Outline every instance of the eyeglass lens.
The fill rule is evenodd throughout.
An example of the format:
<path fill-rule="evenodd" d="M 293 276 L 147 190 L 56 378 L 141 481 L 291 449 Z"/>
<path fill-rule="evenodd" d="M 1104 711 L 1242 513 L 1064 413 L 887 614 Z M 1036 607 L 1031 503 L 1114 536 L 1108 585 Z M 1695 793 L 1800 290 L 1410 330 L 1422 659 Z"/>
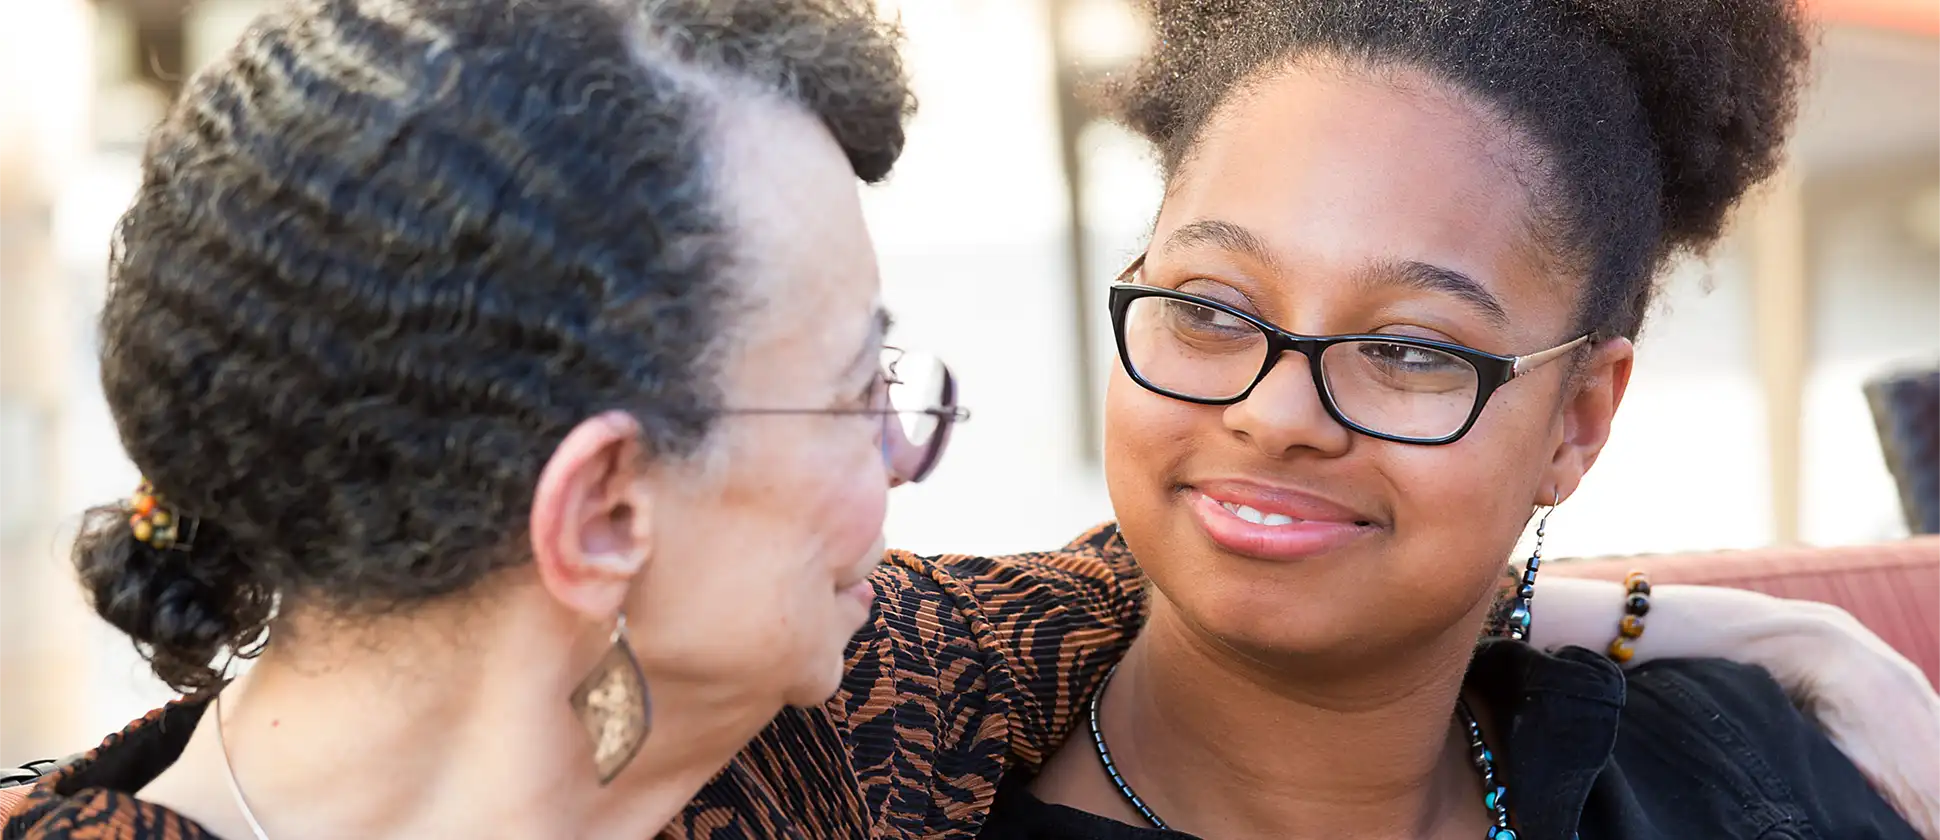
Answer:
<path fill-rule="evenodd" d="M 884 418 L 883 443 L 884 458 L 897 481 L 911 483 L 921 481 L 934 469 L 947 442 L 956 411 L 954 382 L 946 366 L 936 357 L 887 349 L 884 354 L 888 413 Z"/>
<path fill-rule="evenodd" d="M 1428 441 L 1454 434 L 1466 424 L 1475 406 L 1481 381 L 1475 367 L 1462 358 L 1435 349 L 1379 339 L 1344 341 L 1328 346 L 1319 360 L 1324 396 L 1349 422 L 1380 434 Z M 1124 315 L 1122 327 L 1128 365 L 1135 377 L 1154 389 L 1188 399 L 1222 401 L 1236 398 L 1252 389 L 1267 365 L 1270 340 L 1256 325 L 1215 308 L 1172 298 L 1148 295 L 1131 301 Z"/>

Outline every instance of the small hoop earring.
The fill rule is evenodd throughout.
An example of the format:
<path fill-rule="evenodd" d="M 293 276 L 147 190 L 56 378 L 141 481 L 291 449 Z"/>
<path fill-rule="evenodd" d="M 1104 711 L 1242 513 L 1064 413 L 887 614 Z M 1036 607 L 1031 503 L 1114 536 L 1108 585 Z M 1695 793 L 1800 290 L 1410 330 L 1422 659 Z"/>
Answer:
<path fill-rule="evenodd" d="M 610 783 L 633 759 L 651 731 L 651 703 L 646 680 L 628 641 L 626 616 L 622 611 L 617 618 L 611 641 L 605 654 L 586 677 L 581 680 L 570 697 L 570 707 L 593 741 L 595 767 L 601 787 Z"/>
<path fill-rule="evenodd" d="M 1548 518 L 1560 503 L 1560 491 L 1553 491 L 1552 503 L 1545 509 L 1538 522 L 1535 546 L 1526 564 L 1508 621 L 1509 638 L 1521 642 L 1526 642 L 1530 634 L 1533 622 L 1532 603 L 1536 580 L 1542 559 L 1542 551 Z"/>

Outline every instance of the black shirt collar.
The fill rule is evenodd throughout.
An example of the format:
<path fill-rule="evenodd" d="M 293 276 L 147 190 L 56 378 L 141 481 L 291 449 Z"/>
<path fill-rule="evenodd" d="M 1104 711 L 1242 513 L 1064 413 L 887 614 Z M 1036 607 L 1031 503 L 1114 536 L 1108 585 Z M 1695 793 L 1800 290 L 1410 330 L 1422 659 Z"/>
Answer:
<path fill-rule="evenodd" d="M 1497 759 L 1521 836 L 1531 838 L 1567 838 L 1573 835 L 1592 785 L 1610 760 L 1616 741 L 1619 717 L 1625 701 L 1625 678 L 1617 665 L 1605 657 L 1579 647 L 1566 647 L 1550 655 L 1527 645 L 1502 639 L 1483 642 L 1470 666 L 1465 684 L 1482 699 L 1505 743 Z"/>

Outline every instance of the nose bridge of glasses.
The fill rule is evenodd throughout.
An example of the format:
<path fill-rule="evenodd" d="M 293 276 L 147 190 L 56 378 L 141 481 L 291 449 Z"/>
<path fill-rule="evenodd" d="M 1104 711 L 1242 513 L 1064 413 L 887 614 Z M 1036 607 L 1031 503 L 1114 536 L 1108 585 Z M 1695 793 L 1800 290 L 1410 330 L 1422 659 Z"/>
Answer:
<path fill-rule="evenodd" d="M 1320 362 L 1322 353 L 1330 343 L 1328 339 L 1298 335 L 1268 324 L 1265 329 L 1268 345 L 1268 349 L 1262 370 L 1255 388 L 1267 378 L 1281 373 L 1283 368 L 1290 367 L 1285 362 L 1287 356 L 1294 356 L 1291 367 L 1297 371 L 1295 375 L 1304 377 L 1316 387 L 1320 387 Z"/>
<path fill-rule="evenodd" d="M 1326 344 L 1325 340 L 1303 337 L 1281 332 L 1270 337 L 1268 353 L 1261 372 L 1246 397 L 1247 402 L 1260 401 L 1264 389 L 1267 400 L 1278 403 L 1287 395 L 1282 393 L 1285 388 L 1294 388 L 1292 393 L 1304 397 L 1302 407 L 1311 402 L 1314 408 L 1325 409 L 1324 381 L 1320 374 L 1319 357 Z"/>
<path fill-rule="evenodd" d="M 1337 450 L 1350 432 L 1332 411 L 1316 364 L 1326 341 L 1301 337 L 1275 336 L 1263 371 L 1249 391 L 1225 411 L 1225 422 L 1264 450 L 1274 454 L 1301 447 Z"/>

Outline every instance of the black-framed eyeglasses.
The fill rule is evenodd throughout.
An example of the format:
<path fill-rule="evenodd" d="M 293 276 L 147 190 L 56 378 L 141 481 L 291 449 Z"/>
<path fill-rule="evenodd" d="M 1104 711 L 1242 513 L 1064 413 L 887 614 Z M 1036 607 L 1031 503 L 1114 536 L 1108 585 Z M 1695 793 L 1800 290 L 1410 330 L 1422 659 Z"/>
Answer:
<path fill-rule="evenodd" d="M 794 415 L 879 416 L 882 420 L 882 455 L 894 483 L 917 483 L 928 477 L 940 461 L 955 423 L 969 420 L 971 412 L 957 405 L 957 389 L 952 371 L 937 357 L 886 346 L 882 350 L 882 362 L 869 407 L 849 409 L 738 408 L 723 410 L 724 414 L 759 415 Z"/>
<path fill-rule="evenodd" d="M 1299 336 L 1228 304 L 1179 291 L 1129 282 L 1143 264 L 1142 256 L 1131 264 L 1111 287 L 1109 303 L 1120 359 L 1128 375 L 1143 388 L 1174 399 L 1203 405 L 1231 405 L 1245 400 L 1287 351 L 1305 356 L 1324 409 L 1338 422 L 1355 431 L 1381 440 L 1437 446 L 1457 441 L 1472 428 L 1493 393 L 1508 382 L 1562 357 L 1591 339 L 1588 334 L 1549 349 L 1522 356 L 1503 356 L 1452 343 L 1407 336 L 1376 334 Z"/>

